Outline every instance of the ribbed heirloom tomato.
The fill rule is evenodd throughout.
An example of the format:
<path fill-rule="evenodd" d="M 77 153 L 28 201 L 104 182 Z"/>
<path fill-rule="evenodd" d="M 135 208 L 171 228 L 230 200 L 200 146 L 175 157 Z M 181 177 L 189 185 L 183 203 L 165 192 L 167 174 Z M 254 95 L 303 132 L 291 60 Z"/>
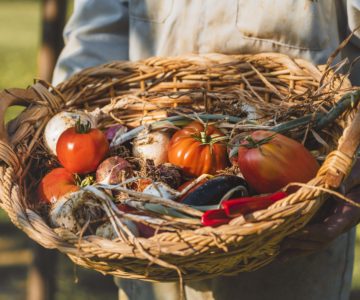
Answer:
<path fill-rule="evenodd" d="M 271 193 L 277 191 L 291 182 L 298 182 L 305 183 L 314 178 L 319 168 L 319 164 L 309 151 L 300 143 L 283 135 L 268 131 L 263 131 L 259 130 L 252 133 L 246 139 L 239 148 L 238 155 L 238 162 L 241 172 L 248 183 L 259 193 Z"/>
<path fill-rule="evenodd" d="M 62 196 L 68 193 L 77 191 L 79 188 L 76 184 L 74 176 L 72 173 L 63 168 L 56 168 L 51 171 L 46 175 L 42 179 L 39 185 L 37 192 L 41 202 L 47 203 L 51 203 L 55 202 Z"/>
<path fill-rule="evenodd" d="M 199 122 L 195 121 L 175 133 L 171 139 L 168 146 L 168 158 L 169 162 L 181 168 L 185 174 L 192 176 L 199 176 L 202 174 L 212 174 L 227 167 L 229 163 L 227 156 L 227 150 L 226 145 L 224 142 L 227 138 L 222 132 L 212 125 L 205 126 Z"/>
<path fill-rule="evenodd" d="M 95 171 L 97 167 L 107 154 L 109 150 L 109 144 L 104 134 L 98 129 L 94 128 L 90 128 L 90 124 L 81 124 L 79 120 L 74 127 L 70 128 L 63 132 L 58 140 L 56 148 L 57 156 L 61 164 L 69 171 L 73 173 L 86 174 Z"/>

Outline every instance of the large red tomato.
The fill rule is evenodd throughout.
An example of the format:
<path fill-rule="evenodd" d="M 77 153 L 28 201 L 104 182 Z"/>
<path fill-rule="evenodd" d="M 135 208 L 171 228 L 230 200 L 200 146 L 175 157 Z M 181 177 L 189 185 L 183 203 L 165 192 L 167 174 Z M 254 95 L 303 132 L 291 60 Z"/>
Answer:
<path fill-rule="evenodd" d="M 61 134 L 56 147 L 57 156 L 61 164 L 69 171 L 73 173 L 84 174 L 95 171 L 98 166 L 108 153 L 109 149 L 109 144 L 104 134 L 98 129 L 92 129 L 80 124 L 76 126 L 68 129 Z"/>
<path fill-rule="evenodd" d="M 212 174 L 227 167 L 229 163 L 227 156 L 227 150 L 225 142 L 226 138 L 222 132 L 212 125 L 207 125 L 206 130 L 200 122 L 194 121 L 174 134 L 169 143 L 168 150 L 168 158 L 169 162 L 181 168 L 185 174 L 192 176 L 198 176 L 202 174 Z"/>
<path fill-rule="evenodd" d="M 37 192 L 41 202 L 48 203 L 53 203 L 62 196 L 70 192 L 74 192 L 80 189 L 76 184 L 74 177 L 72 173 L 63 168 L 56 168 L 51 171 L 46 175 L 42 179 L 39 185 Z"/>
<path fill-rule="evenodd" d="M 291 182 L 300 182 L 304 183 L 314 178 L 319 168 L 319 164 L 309 151 L 301 144 L 294 140 L 282 135 L 267 131 L 254 131 L 239 148 L 238 155 L 238 163 L 241 171 L 246 181 L 259 193 L 271 193 L 277 191 Z"/>

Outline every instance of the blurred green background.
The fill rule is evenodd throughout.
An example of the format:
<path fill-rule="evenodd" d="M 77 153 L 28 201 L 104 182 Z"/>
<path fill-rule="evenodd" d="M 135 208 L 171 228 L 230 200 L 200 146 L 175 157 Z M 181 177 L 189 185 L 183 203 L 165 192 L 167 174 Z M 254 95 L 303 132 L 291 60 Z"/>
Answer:
<path fill-rule="evenodd" d="M 32 84 L 37 75 L 37 54 L 40 42 L 41 26 L 41 0 L 0 0 L 0 90 L 13 87 L 24 88 Z M 33 258 L 33 251 L 34 245 L 32 241 L 9 221 L 5 213 L 0 208 L 0 300 L 26 300 L 26 286 L 28 268 Z M 117 299 L 117 289 L 111 276 L 104 276 L 99 273 L 74 266 L 66 256 L 59 254 L 56 270 L 57 290 L 53 299 L 60 300 L 66 300 L 70 299 L 87 300 Z M 10 108 L 7 112 L 7 120 L 15 116 L 19 108 Z M 68 1 L 70 14 L 73 1 Z"/>
<path fill-rule="evenodd" d="M 39 0 L 0 0 L 0 89 L 15 87 L 22 88 L 32 84 L 37 72 L 37 53 L 40 36 L 40 17 L 41 9 Z M 24 299 L 26 283 L 26 269 L 31 260 L 30 240 L 11 224 L 4 213 L 0 211 L 0 299 Z M 116 290 L 111 277 L 106 277 L 94 272 L 74 267 L 66 257 L 60 256 L 57 272 L 58 280 L 58 289 L 55 299 L 116 299 Z M 358 230 L 356 246 L 356 256 L 354 272 L 353 288 L 356 293 L 352 299 L 360 299 L 360 230 Z M 16 112 L 12 108 L 8 113 L 8 117 L 13 116 Z M 69 0 L 69 11 L 73 3 Z M 78 283 L 74 282 L 78 279 Z"/>

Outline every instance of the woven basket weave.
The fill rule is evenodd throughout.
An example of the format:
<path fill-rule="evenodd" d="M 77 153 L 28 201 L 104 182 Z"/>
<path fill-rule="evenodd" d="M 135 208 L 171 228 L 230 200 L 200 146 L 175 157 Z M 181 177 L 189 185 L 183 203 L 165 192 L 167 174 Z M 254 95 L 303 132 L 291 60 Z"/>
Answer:
<path fill-rule="evenodd" d="M 1 102 L 0 115 L 3 124 L 5 111 L 8 106 L 18 104 L 27 106 L 26 110 L 6 127 L 0 127 L 0 178 L 1 206 L 10 217 L 12 222 L 34 240 L 47 248 L 55 248 L 68 255 L 76 264 L 105 273 L 122 277 L 164 281 L 178 280 L 180 274 L 186 280 L 196 280 L 257 269 L 269 263 L 276 257 L 282 239 L 307 224 L 322 204 L 327 195 L 322 188 L 337 188 L 350 169 L 360 136 L 360 121 L 355 108 L 349 108 L 337 121 L 327 141 L 326 159 L 316 177 L 293 194 L 264 210 L 242 217 L 235 218 L 228 224 L 216 228 L 202 227 L 192 230 L 187 229 L 160 233 L 150 238 L 136 238 L 130 241 L 112 241 L 96 236 L 78 236 L 65 229 L 50 227 L 47 222 L 33 207 L 35 200 L 28 183 L 36 172 L 44 172 L 37 165 L 41 159 L 43 130 L 50 117 L 61 110 L 80 109 L 98 112 L 100 116 L 100 126 L 104 127 L 116 121 L 132 126 L 166 117 L 170 109 L 192 106 L 199 111 L 208 110 L 217 113 L 231 114 L 231 108 L 244 100 L 264 110 L 274 108 L 279 112 L 302 106 L 311 106 L 326 101 L 335 103 L 346 93 L 353 90 L 347 79 L 300 59 L 292 59 L 284 55 L 269 53 L 267 54 L 230 56 L 217 54 L 168 58 L 153 58 L 137 62 L 115 62 L 84 70 L 54 88 L 40 81 L 26 89 L 12 89 L 3 91 L 0 95 Z"/>

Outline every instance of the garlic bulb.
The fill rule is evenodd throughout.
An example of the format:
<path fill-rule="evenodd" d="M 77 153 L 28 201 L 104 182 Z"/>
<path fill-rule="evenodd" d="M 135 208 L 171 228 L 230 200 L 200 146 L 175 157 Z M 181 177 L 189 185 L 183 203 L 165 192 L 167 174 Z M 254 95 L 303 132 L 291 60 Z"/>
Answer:
<path fill-rule="evenodd" d="M 110 240 L 113 240 L 117 238 L 122 238 L 117 235 L 117 234 L 113 226 L 110 221 L 108 221 L 97 228 L 96 233 L 96 235 Z M 139 236 L 139 232 L 137 227 L 135 223 L 129 220 L 122 218 L 121 221 L 132 233 L 135 237 Z M 126 235 L 125 231 L 123 233 Z"/>
<path fill-rule="evenodd" d="M 97 197 L 92 193 L 88 191 L 80 190 L 79 191 L 67 194 L 54 203 L 50 211 L 50 222 L 52 226 L 65 228 L 75 233 L 79 232 L 88 222 L 92 223 L 101 220 L 105 215 L 105 214 L 101 206 L 101 203 Z"/>
<path fill-rule="evenodd" d="M 64 111 L 55 115 L 50 119 L 45 128 L 44 133 L 44 138 L 45 144 L 48 148 L 52 154 L 56 155 L 56 145 L 59 138 L 62 133 L 67 129 L 74 126 L 80 117 L 81 122 L 84 123 L 90 122 L 92 128 L 96 128 L 96 122 L 95 118 L 84 112 L 78 111 L 70 112 Z"/>

